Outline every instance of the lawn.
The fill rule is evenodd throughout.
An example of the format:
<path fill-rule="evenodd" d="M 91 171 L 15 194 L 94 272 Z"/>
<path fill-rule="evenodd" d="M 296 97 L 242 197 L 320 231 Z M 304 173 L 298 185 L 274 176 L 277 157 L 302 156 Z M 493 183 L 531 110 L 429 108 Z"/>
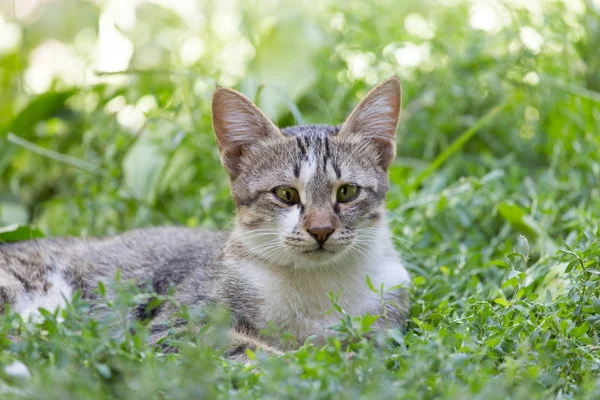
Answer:
<path fill-rule="evenodd" d="M 0 0 L 0 228 L 0 240 L 13 241 L 38 236 L 103 236 L 150 225 L 181 225 L 226 229 L 234 214 L 225 172 L 220 166 L 210 120 L 210 97 L 217 84 L 242 90 L 281 127 L 302 123 L 340 123 L 370 88 L 391 75 L 399 75 L 403 86 L 403 112 L 397 136 L 399 154 L 391 169 L 388 215 L 398 247 L 413 277 L 411 318 L 406 332 L 391 330 L 368 340 L 369 321 L 347 315 L 332 302 L 332 312 L 340 313 L 339 334 L 322 347 L 309 343 L 279 359 L 256 352 L 252 366 L 227 362 L 218 348 L 228 316 L 215 313 L 212 323 L 179 339 L 179 354 L 163 354 L 146 344 L 147 329 L 142 323 L 122 324 L 128 306 L 147 296 L 116 277 L 117 298 L 106 303 L 112 311 L 106 322 L 87 318 L 88 305 L 75 295 L 69 308 L 28 323 L 12 313 L 0 317 L 0 399 L 71 399 L 96 398 L 153 399 L 203 398 L 394 399 L 548 399 L 600 399 L 600 3 L 596 0 L 541 0 L 299 1 L 170 1 Z M 180 315 L 193 325 L 201 316 L 183 308 Z"/>

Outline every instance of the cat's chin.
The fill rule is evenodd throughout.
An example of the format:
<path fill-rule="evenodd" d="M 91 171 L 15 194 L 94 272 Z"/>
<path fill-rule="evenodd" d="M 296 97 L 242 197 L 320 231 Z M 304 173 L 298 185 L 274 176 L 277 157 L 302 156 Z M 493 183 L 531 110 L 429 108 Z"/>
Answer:
<path fill-rule="evenodd" d="M 294 268 L 307 270 L 308 269 L 314 269 L 325 268 L 332 265 L 340 259 L 340 255 L 345 251 L 334 251 L 329 249 L 319 248 L 321 249 L 305 250 L 298 253 L 297 254 L 293 262 Z"/>
<path fill-rule="evenodd" d="M 336 253 L 335 251 L 328 249 L 322 248 L 318 248 L 316 249 L 306 250 L 301 253 L 304 254 L 311 256 L 320 256 L 335 255 Z"/>

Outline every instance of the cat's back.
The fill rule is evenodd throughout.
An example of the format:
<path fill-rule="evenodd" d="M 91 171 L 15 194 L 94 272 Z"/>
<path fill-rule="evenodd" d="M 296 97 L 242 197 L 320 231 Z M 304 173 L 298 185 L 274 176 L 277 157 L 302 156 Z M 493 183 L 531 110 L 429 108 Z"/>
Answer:
<path fill-rule="evenodd" d="M 118 235 L 97 239 L 93 245 L 98 251 L 109 250 L 116 250 L 116 255 L 120 258 L 127 256 L 139 257 L 141 253 L 162 259 L 179 259 L 188 257 L 201 260 L 211 257 L 225 242 L 229 234 L 228 232 L 203 229 L 180 227 L 150 227 L 137 229 Z"/>
<path fill-rule="evenodd" d="M 99 281 L 110 281 L 119 269 L 122 279 L 133 279 L 140 284 L 151 283 L 153 291 L 165 295 L 172 284 L 178 285 L 189 277 L 195 276 L 202 272 L 213 257 L 217 257 L 228 234 L 199 229 L 167 227 L 134 230 L 120 235 L 98 238 L 47 238 L 0 245 L 0 312 L 9 303 L 15 311 L 25 316 L 36 311 L 40 307 L 52 310 L 65 305 L 65 299 L 70 298 L 75 290 L 82 290 L 84 297 L 93 298 Z"/>
<path fill-rule="evenodd" d="M 181 227 L 156 227 L 150 228 L 136 229 L 120 235 L 79 243 L 82 248 L 75 252 L 81 254 L 87 249 L 86 260 L 93 265 L 94 273 L 100 273 L 104 270 L 111 270 L 110 266 L 115 266 L 121 270 L 126 277 L 146 277 L 153 276 L 153 280 L 170 279 L 179 280 L 192 270 L 204 267 L 213 258 L 217 256 L 228 236 L 228 232 L 218 232 L 205 229 L 196 229 Z"/>
<path fill-rule="evenodd" d="M 79 289 L 94 284 L 98 278 L 110 278 L 115 276 L 116 270 L 120 270 L 123 278 L 150 280 L 157 286 L 183 280 L 195 270 L 204 268 L 213 258 L 217 257 L 228 236 L 228 232 L 217 232 L 204 229 L 196 229 L 181 227 L 158 227 L 137 229 L 118 235 L 96 238 L 56 238 L 40 239 L 0 245 L 0 270 L 13 275 L 23 275 L 23 279 L 39 280 L 42 285 L 49 272 L 56 271 L 63 278 Z"/>
<path fill-rule="evenodd" d="M 144 254 L 154 257 L 165 258 L 192 256 L 202 258 L 215 251 L 224 244 L 230 232 L 181 227 L 151 227 L 132 230 L 124 233 L 110 236 L 86 238 L 64 237 L 36 239 L 11 243 L 0 243 L 0 253 L 6 256 L 15 254 L 38 253 L 71 255 L 76 256 L 84 252 L 86 257 L 102 255 L 107 261 L 112 255 L 116 259 L 138 258 Z M 106 253 L 111 250 L 114 254 Z"/>

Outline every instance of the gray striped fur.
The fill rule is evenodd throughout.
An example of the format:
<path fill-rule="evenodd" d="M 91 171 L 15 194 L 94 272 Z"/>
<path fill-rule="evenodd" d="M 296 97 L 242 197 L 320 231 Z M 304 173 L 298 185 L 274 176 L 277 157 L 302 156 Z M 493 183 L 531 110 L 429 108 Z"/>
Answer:
<path fill-rule="evenodd" d="M 380 297 L 368 289 L 366 282 L 367 274 L 376 287 L 405 286 L 385 293 L 385 298 L 393 301 L 400 307 L 385 305 L 389 321 L 380 321 L 377 326 L 404 327 L 409 305 L 407 290 L 410 278 L 392 243 L 384 215 L 385 195 L 389 187 L 387 171 L 395 153 L 395 134 L 400 108 L 400 85 L 394 77 L 371 91 L 342 126 L 313 125 L 295 126 L 279 130 L 245 96 L 228 89 L 218 88 L 213 98 L 213 123 L 224 166 L 230 175 L 232 196 L 238 208 L 233 230 L 227 234 L 181 228 L 152 228 L 133 231 L 119 236 L 93 239 L 46 239 L 0 245 L 0 309 L 9 304 L 23 315 L 34 313 L 37 307 L 53 308 L 64 306 L 63 297 L 80 288 L 86 298 L 94 300 L 93 288 L 120 270 L 123 277 L 150 283 L 154 291 L 163 295 L 174 284 L 177 302 L 196 308 L 215 303 L 230 309 L 234 317 L 228 357 L 247 362 L 245 350 L 260 347 L 273 354 L 302 343 L 312 334 L 322 338 L 331 333 L 329 327 L 336 324 L 339 316 L 325 313 L 332 308 L 327 293 L 340 293 L 338 301 L 347 312 L 358 315 L 382 313 Z M 153 343 L 163 337 L 176 309 L 173 305 L 164 304 L 150 314 Z M 315 220 L 330 223 L 333 231 L 324 243 L 318 243 L 306 227 Z M 295 336 L 295 344 L 282 343 L 275 338 L 262 336 L 260 331 L 272 323 Z M 286 205 L 274 196 L 273 189 L 281 186 L 294 187 L 300 195 L 300 204 Z M 335 193 L 340 186 L 349 183 L 360 187 L 357 198 L 344 204 L 336 201 Z"/>

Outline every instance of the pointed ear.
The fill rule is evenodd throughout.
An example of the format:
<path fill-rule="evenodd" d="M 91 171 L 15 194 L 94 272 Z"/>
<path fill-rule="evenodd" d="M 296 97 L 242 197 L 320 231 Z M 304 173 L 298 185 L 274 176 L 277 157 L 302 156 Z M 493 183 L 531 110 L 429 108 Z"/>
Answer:
<path fill-rule="evenodd" d="M 250 100 L 240 93 L 230 89 L 222 88 L 217 88 L 213 94 L 212 103 L 212 123 L 221 156 L 222 163 L 232 178 L 236 176 L 238 172 L 239 160 L 246 147 L 257 141 L 282 136 L 279 130 Z"/>
<path fill-rule="evenodd" d="M 386 170 L 393 161 L 396 153 L 395 135 L 398 124 L 401 108 L 401 87 L 398 78 L 393 77 L 371 90 L 353 111 L 344 123 L 338 135 L 342 138 L 352 138 L 361 137 L 375 141 L 379 153 L 380 165 Z"/>

